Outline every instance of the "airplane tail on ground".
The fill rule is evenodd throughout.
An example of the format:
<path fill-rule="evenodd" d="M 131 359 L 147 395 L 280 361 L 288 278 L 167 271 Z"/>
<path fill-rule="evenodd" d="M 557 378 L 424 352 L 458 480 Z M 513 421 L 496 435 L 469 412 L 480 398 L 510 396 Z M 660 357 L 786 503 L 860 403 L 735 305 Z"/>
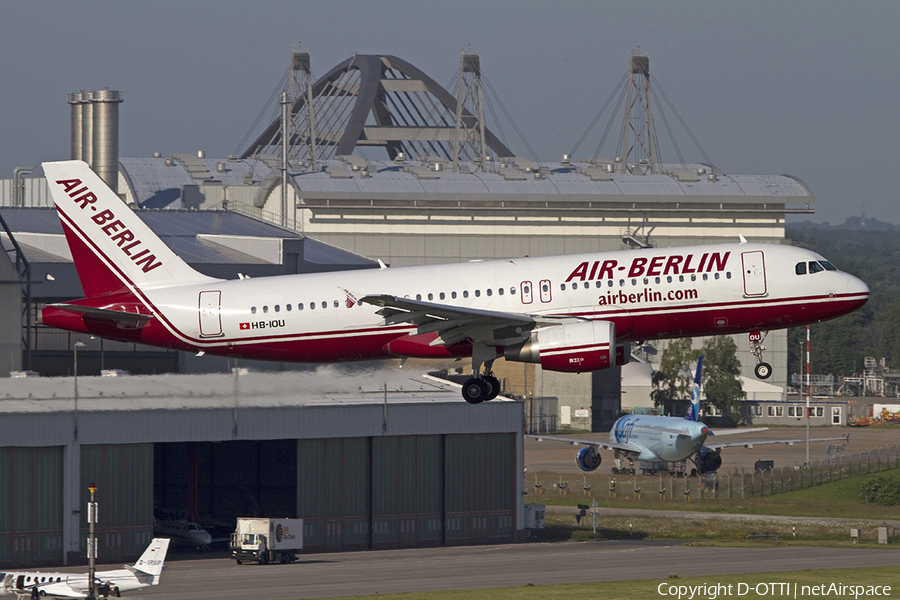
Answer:
<path fill-rule="evenodd" d="M 154 288 L 207 282 L 213 280 L 194 270 L 171 250 L 82 160 L 43 163 L 43 168 L 86 296 L 101 296 Z"/>
<path fill-rule="evenodd" d="M 133 572 L 138 571 L 153 576 L 153 585 L 157 584 L 162 571 L 170 540 L 169 538 L 154 538 L 141 556 L 133 566 L 126 566 L 127 569 Z"/>
<path fill-rule="evenodd" d="M 690 410 L 685 417 L 685 419 L 693 421 L 699 421 L 699 406 L 700 396 L 701 374 L 703 357 L 702 355 L 698 357 L 697 367 L 691 394 L 691 405 Z"/>

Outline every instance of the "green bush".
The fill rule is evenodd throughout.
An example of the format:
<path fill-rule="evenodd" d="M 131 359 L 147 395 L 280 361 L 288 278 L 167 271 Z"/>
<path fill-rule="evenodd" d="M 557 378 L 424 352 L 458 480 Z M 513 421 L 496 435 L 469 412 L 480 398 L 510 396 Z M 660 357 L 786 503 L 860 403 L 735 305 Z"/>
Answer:
<path fill-rule="evenodd" d="M 900 505 L 900 478 L 877 475 L 861 486 L 859 495 L 862 501 L 870 504 L 875 503 L 888 506 Z"/>

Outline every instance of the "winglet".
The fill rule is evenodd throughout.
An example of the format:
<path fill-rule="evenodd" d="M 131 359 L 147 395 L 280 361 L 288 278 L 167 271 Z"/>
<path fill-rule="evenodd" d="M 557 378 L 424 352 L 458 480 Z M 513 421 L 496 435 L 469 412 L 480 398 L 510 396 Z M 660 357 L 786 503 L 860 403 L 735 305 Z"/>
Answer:
<path fill-rule="evenodd" d="M 739 234 L 740 244 L 746 244 L 747 242 L 747 241 L 742 234 Z"/>

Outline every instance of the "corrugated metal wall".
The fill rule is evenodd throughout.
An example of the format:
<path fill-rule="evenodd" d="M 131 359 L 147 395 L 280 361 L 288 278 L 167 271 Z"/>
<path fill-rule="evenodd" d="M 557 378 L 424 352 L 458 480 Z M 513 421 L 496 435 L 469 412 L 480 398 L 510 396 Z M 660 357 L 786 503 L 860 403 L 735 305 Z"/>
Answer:
<path fill-rule="evenodd" d="M 86 507 L 90 497 L 89 487 L 92 483 L 96 485 L 95 501 L 98 502 L 99 514 L 95 532 L 98 542 L 98 560 L 102 562 L 123 561 L 140 556 L 152 538 L 153 520 L 152 506 L 153 498 L 153 444 L 136 444 L 132 445 L 94 445 L 81 447 L 81 507 Z M 86 557 L 86 541 L 89 530 L 86 519 L 82 519 L 80 537 L 81 554 Z"/>
<path fill-rule="evenodd" d="M 23 179 L 23 198 L 24 202 L 23 206 L 28 208 L 47 207 L 55 206 L 49 192 L 49 187 L 45 178 L 35 178 L 27 177 Z M 0 207 L 8 207 L 13 205 L 14 200 L 13 185 L 14 181 L 11 179 L 6 180 L 0 180 Z"/>
<path fill-rule="evenodd" d="M 298 517 L 304 518 L 305 549 L 310 551 L 408 547 L 447 544 L 495 543 L 514 541 L 515 437 L 512 433 L 467 435 L 397 436 L 298 441 Z"/>
<path fill-rule="evenodd" d="M 32 448 L 0 448 L 0 565 L 16 567 L 57 563 L 62 555 L 62 531 L 63 519 L 62 496 L 63 447 L 36 447 Z"/>

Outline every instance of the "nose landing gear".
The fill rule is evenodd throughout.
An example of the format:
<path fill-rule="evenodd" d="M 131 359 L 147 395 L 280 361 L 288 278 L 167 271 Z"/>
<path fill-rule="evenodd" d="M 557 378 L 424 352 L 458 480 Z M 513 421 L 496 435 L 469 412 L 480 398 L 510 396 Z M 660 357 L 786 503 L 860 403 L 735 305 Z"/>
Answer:
<path fill-rule="evenodd" d="M 763 361 L 763 351 L 767 349 L 762 344 L 769 331 L 762 332 L 754 331 L 749 334 L 749 338 L 751 346 L 751 353 L 757 360 L 757 364 L 754 369 L 755 374 L 758 379 L 768 379 L 772 374 L 772 369 L 771 365 Z"/>

